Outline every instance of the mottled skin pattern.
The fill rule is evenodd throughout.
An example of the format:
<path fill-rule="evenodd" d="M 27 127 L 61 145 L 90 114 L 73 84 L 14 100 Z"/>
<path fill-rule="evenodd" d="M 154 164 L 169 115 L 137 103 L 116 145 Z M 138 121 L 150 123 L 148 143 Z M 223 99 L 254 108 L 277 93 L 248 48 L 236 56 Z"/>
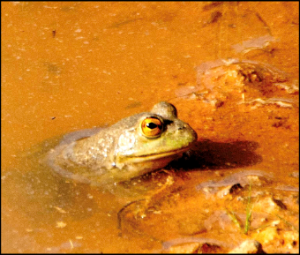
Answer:
<path fill-rule="evenodd" d="M 187 124 L 177 118 L 177 112 L 174 106 L 166 102 L 160 102 L 154 106 L 150 112 L 144 112 L 123 119 L 110 127 L 106 128 L 77 132 L 76 134 L 67 136 L 60 144 L 49 152 L 47 157 L 48 163 L 56 172 L 68 178 L 75 179 L 82 182 L 92 183 L 98 185 L 123 181 L 163 167 L 173 160 L 182 156 L 182 153 L 190 148 L 191 144 L 195 142 L 197 138 L 195 131 Z M 162 121 L 162 130 L 160 134 L 154 137 L 146 137 L 142 130 L 141 123 L 146 118 L 157 118 Z"/>

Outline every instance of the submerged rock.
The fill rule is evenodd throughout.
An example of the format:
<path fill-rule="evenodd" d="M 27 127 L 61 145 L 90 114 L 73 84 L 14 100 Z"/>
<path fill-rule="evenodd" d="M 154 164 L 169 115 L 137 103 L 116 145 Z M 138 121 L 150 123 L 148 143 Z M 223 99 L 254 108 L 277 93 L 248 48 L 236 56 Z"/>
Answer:
<path fill-rule="evenodd" d="M 197 96 L 197 98 L 218 108 L 222 106 L 229 101 L 239 104 L 254 104 L 259 105 L 270 104 L 274 104 L 280 107 L 292 107 L 298 103 L 287 96 L 290 94 L 295 94 L 299 92 L 299 88 L 298 81 L 291 79 L 289 74 L 269 64 L 249 60 L 229 59 L 225 60 L 219 59 L 217 60 L 203 63 L 196 68 L 197 72 L 197 82 L 199 89 L 198 91 L 193 91 Z"/>

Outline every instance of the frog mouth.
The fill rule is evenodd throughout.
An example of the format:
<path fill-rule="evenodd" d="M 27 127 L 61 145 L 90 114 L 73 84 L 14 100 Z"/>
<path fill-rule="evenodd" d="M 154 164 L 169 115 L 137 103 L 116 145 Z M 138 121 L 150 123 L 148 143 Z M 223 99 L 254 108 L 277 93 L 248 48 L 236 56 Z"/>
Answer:
<path fill-rule="evenodd" d="M 182 153 L 186 152 L 189 148 L 190 147 L 186 147 L 180 149 L 167 152 L 163 152 L 150 154 L 146 155 L 131 156 L 125 157 L 128 159 L 133 161 L 134 162 L 139 162 L 150 161 L 152 160 L 166 158 L 173 157 L 174 159 L 182 156 Z"/>

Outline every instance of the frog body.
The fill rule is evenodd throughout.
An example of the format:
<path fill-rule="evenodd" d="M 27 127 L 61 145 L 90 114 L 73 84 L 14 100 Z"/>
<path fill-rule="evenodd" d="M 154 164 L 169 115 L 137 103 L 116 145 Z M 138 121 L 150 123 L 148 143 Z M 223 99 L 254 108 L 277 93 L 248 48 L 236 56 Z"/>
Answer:
<path fill-rule="evenodd" d="M 128 180 L 134 177 L 165 167 L 169 162 L 182 156 L 183 152 L 187 151 L 197 139 L 196 132 L 186 123 L 178 119 L 176 109 L 172 104 L 165 102 L 160 102 L 154 106 L 150 112 L 144 112 L 123 119 L 111 126 L 106 128 L 91 129 L 87 131 L 82 131 L 70 134 L 57 146 L 48 153 L 47 158 L 48 163 L 54 171 L 65 177 L 77 180 L 77 181 L 101 185 L 107 183 L 114 183 Z"/>

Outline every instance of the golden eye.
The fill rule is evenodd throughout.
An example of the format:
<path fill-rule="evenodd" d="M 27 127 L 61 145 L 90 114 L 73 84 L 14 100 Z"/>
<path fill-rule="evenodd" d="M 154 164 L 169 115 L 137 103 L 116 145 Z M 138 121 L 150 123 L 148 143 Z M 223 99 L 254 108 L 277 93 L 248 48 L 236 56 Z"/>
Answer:
<path fill-rule="evenodd" d="M 141 128 L 143 133 L 146 137 L 153 138 L 158 136 L 162 133 L 163 129 L 163 124 L 161 120 L 156 117 L 149 117 L 145 119 L 144 119 L 141 124 Z"/>

